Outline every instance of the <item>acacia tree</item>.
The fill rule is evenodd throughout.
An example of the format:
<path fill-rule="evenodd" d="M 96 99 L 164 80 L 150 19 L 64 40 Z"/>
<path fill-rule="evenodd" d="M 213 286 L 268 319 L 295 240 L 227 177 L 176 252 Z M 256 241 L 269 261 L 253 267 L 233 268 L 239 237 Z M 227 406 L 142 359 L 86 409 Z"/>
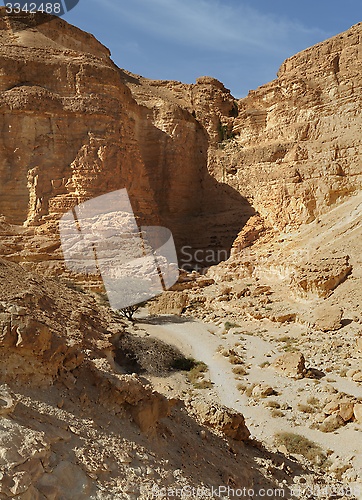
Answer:
<path fill-rule="evenodd" d="M 147 299 L 146 301 L 140 302 L 136 304 L 129 306 L 123 308 L 118 310 L 118 313 L 123 317 L 130 321 L 135 321 L 134 316 L 137 310 L 143 307 L 147 304 Z"/>
<path fill-rule="evenodd" d="M 134 315 L 136 311 L 140 308 L 142 304 L 136 304 L 134 305 L 125 307 L 125 308 L 119 310 L 119 314 L 123 317 L 133 322 L 134 320 Z"/>

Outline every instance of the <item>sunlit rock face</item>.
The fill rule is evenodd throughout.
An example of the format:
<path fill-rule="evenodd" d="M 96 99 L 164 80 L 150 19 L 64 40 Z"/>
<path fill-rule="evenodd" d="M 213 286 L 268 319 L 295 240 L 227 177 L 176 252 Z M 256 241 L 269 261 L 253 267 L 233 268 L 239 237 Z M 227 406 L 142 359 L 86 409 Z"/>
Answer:
<path fill-rule="evenodd" d="M 161 223 L 173 232 L 179 252 L 184 244 L 196 250 L 212 247 L 228 251 L 236 234 L 252 211 L 248 203 L 234 190 L 218 183 L 209 174 L 207 166 L 209 140 L 215 140 L 215 118 L 211 119 L 202 111 L 195 113 L 186 99 L 177 99 L 173 88 L 164 89 L 163 81 L 152 84 L 132 76 L 116 67 L 111 60 L 109 51 L 90 35 L 81 31 L 58 18 L 29 28 L 29 20 L 22 17 L 6 17 L 3 9 L 0 18 L 1 60 L 0 92 L 1 133 L 0 138 L 0 211 L 9 225 L 22 227 L 21 253 L 15 245 L 14 235 L 9 228 L 5 231 L 9 238 L 1 252 L 16 260 L 35 263 L 41 267 L 58 269 L 61 258 L 56 221 L 66 212 L 82 202 L 118 189 L 127 189 L 139 225 Z M 235 104 L 231 95 L 219 82 L 207 79 L 195 86 L 194 95 L 200 95 L 199 101 L 207 102 L 208 115 L 212 116 L 214 107 L 226 112 Z M 52 256 L 49 263 L 49 248 Z M 225 95 L 227 103 L 222 104 Z"/>
<path fill-rule="evenodd" d="M 282 65 L 277 79 L 237 102 L 220 81 L 210 77 L 201 77 L 192 86 L 176 82 L 148 80 L 117 68 L 111 60 L 109 51 L 93 37 L 57 18 L 33 26 L 25 17 L 7 17 L 2 9 L 0 17 L 0 104 L 1 122 L 0 145 L 0 212 L 2 216 L 0 252 L 7 257 L 44 272 L 59 273 L 64 271 L 63 256 L 60 246 L 58 222 L 62 215 L 81 203 L 107 193 L 126 188 L 139 226 L 166 226 L 173 233 L 181 267 L 202 269 L 227 258 L 234 240 L 250 218 L 258 212 L 257 223 L 264 227 L 287 227 L 310 221 L 327 210 L 336 202 L 360 187 L 360 112 L 359 69 L 361 57 L 360 31 L 361 25 L 292 57 Z"/>
<path fill-rule="evenodd" d="M 361 91 L 360 87 L 362 51 L 361 35 L 362 27 L 361 22 L 345 32 L 287 59 L 280 68 L 277 79 L 249 93 L 247 97 L 238 101 L 238 114 L 229 126 L 229 140 L 225 142 L 224 155 L 220 156 L 216 150 L 212 156 L 213 176 L 219 180 L 224 177 L 226 182 L 249 200 L 257 211 L 273 225 L 281 228 L 307 222 L 324 213 L 337 202 L 361 188 L 361 115 L 360 111 Z"/>

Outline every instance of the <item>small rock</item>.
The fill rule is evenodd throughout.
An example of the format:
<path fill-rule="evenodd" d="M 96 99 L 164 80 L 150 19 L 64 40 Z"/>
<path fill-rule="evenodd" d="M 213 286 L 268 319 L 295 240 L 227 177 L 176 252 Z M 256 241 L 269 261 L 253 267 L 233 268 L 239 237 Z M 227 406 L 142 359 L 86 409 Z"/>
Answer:
<path fill-rule="evenodd" d="M 332 401 L 326 405 L 323 410 L 325 414 L 330 415 L 338 411 L 339 409 L 339 402 L 337 401 Z"/>
<path fill-rule="evenodd" d="M 354 407 L 353 403 L 349 402 L 341 402 L 339 406 L 339 410 L 338 415 L 346 422 L 350 421 L 353 417 L 354 412 L 353 411 L 353 407 Z"/>
<path fill-rule="evenodd" d="M 275 393 L 274 389 L 270 386 L 262 384 L 258 384 L 253 388 L 252 392 L 252 396 L 255 397 L 261 397 L 261 398 L 269 396 L 274 394 Z"/>
<path fill-rule="evenodd" d="M 342 474 L 352 467 L 350 464 L 346 464 L 344 463 L 339 459 L 334 462 L 329 469 L 329 472 L 333 473 L 340 481 L 342 478 Z"/>
<path fill-rule="evenodd" d="M 325 419 L 326 418 L 325 413 L 317 413 L 314 418 L 314 421 L 317 423 L 323 423 Z"/>
<path fill-rule="evenodd" d="M 26 308 L 23 307 L 16 304 L 9 304 L 6 311 L 13 315 L 18 316 L 23 316 L 27 314 L 27 312 Z"/>
<path fill-rule="evenodd" d="M 337 414 L 333 414 L 329 416 L 328 416 L 320 426 L 320 430 L 323 432 L 332 432 L 336 430 L 345 424 L 344 420 Z"/>
<path fill-rule="evenodd" d="M 17 404 L 8 390 L 7 386 L 0 386 L 0 416 L 6 416 L 13 412 Z"/>
<path fill-rule="evenodd" d="M 353 375 L 352 380 L 358 382 L 362 382 L 362 372 L 357 372 L 357 373 Z"/>
<path fill-rule="evenodd" d="M 362 403 L 358 403 L 354 405 L 354 410 L 353 408 L 354 415 L 358 423 L 362 423 Z"/>
<path fill-rule="evenodd" d="M 361 352 L 362 352 L 362 337 L 359 337 L 356 342 L 357 345 L 356 346 L 358 351 Z"/>
<path fill-rule="evenodd" d="M 346 373 L 346 377 L 348 378 L 352 378 L 357 372 L 358 374 L 358 370 L 356 369 L 349 369 Z"/>
<path fill-rule="evenodd" d="M 286 376 L 296 378 L 302 378 L 304 375 L 306 370 L 305 367 L 305 359 L 302 353 L 285 353 L 279 357 L 273 362 L 271 366 L 277 371 Z"/>

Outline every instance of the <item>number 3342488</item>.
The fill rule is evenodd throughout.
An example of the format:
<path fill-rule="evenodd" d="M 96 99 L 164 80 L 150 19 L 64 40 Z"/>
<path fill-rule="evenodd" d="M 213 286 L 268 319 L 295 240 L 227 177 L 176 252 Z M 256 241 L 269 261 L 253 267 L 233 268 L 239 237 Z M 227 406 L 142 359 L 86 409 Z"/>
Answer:
<path fill-rule="evenodd" d="M 42 3 L 38 5 L 34 3 L 26 3 L 22 5 L 19 3 L 6 3 L 6 13 L 10 14 L 13 13 L 17 14 L 21 12 L 26 12 L 30 13 L 41 12 L 49 14 L 62 14 L 62 7 L 60 3 Z"/>

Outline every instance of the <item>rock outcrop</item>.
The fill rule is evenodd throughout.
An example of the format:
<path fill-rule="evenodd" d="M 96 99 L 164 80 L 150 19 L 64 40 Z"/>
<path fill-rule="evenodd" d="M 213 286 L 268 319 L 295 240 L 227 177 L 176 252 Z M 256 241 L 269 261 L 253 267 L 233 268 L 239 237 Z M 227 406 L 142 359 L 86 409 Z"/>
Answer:
<path fill-rule="evenodd" d="M 302 378 L 305 374 L 306 371 L 305 366 L 305 359 L 302 353 L 294 352 L 296 353 L 290 352 L 291 353 L 286 353 L 280 356 L 272 362 L 272 367 L 278 372 L 283 375 L 289 377 L 298 378 Z"/>
<path fill-rule="evenodd" d="M 360 81 L 360 68 L 362 56 L 361 32 L 362 26 L 361 22 L 343 33 L 297 54 L 284 62 L 279 70 L 277 79 L 249 93 L 247 97 L 238 101 L 238 112 L 232 123 L 229 140 L 224 142 L 223 155 L 216 149 L 210 153 L 210 169 L 217 180 L 223 180 L 246 197 L 255 209 L 271 224 L 278 227 L 295 226 L 312 220 L 328 210 L 333 204 L 358 191 L 361 186 L 361 144 L 359 131 L 361 126 L 360 104 L 361 100 Z"/>
<path fill-rule="evenodd" d="M 339 352 L 344 325 L 360 322 L 362 267 L 360 247 L 361 228 L 360 101 L 361 24 L 284 62 L 276 79 L 237 102 L 222 83 L 210 77 L 200 77 L 194 85 L 145 79 L 115 67 L 108 50 L 91 36 L 57 18 L 21 14 L 8 17 L 0 8 L 0 116 L 0 258 L 0 293 L 0 498 L 149 498 L 153 487 L 220 485 L 220 479 L 236 488 L 290 485 L 294 465 L 253 447 L 243 415 L 217 404 L 211 406 L 200 398 L 185 406 L 155 391 L 146 379 L 131 372 L 125 362 L 124 324 L 99 295 L 86 292 L 66 278 L 58 230 L 59 218 L 78 204 L 111 191 L 126 188 L 139 225 L 164 225 L 173 231 L 183 269 L 202 269 L 225 259 L 206 276 L 182 272 L 182 280 L 154 304 L 155 312 L 206 314 L 212 319 L 229 314 L 232 321 L 222 335 L 239 334 L 239 320 L 268 320 L 281 324 L 298 320 L 311 336 L 307 360 L 318 359 L 316 338 L 333 331 L 320 355 L 329 355 L 330 364 L 345 363 Z M 299 349 L 279 356 L 271 365 L 282 383 L 314 376 L 321 377 L 330 370 L 324 357 L 320 370 L 305 367 L 305 358 Z M 361 423 L 361 403 L 347 399 L 328 405 L 317 420 L 327 432 L 350 422 Z M 255 400 L 279 393 L 271 386 L 259 383 L 250 391 Z M 157 347 L 139 337 L 135 344 L 149 350 L 140 366 L 143 371 L 150 357 L 157 357 Z M 346 372 L 347 381 L 361 384 L 361 370 L 356 360 L 356 367 Z M 228 350 L 239 364 L 233 374 L 248 377 L 243 358 Z M 296 349 L 297 337 L 282 336 L 283 350 Z M 154 375 L 164 374 L 160 367 L 166 365 L 154 359 Z"/>
<path fill-rule="evenodd" d="M 244 416 L 239 413 L 216 403 L 211 405 L 206 403 L 201 399 L 191 399 L 187 402 L 187 406 L 190 412 L 196 416 L 203 424 L 214 429 L 224 435 L 237 441 L 249 441 L 250 433 L 245 424 Z"/>
<path fill-rule="evenodd" d="M 0 259 L 0 316 L 2 337 L 0 345 L 0 498 L 18 498 L 22 500 L 46 498 L 60 499 L 119 498 L 149 499 L 155 490 L 192 485 L 197 488 L 218 488 L 221 474 L 226 482 L 232 477 L 235 488 L 250 488 L 258 484 L 264 487 L 275 487 L 288 477 L 283 471 L 276 480 L 265 477 L 263 467 L 254 464 L 272 460 L 252 444 L 247 448 L 240 441 L 248 440 L 249 433 L 242 414 L 220 406 L 211 407 L 200 397 L 197 416 L 185 411 L 185 405 L 178 400 L 170 399 L 155 391 L 145 378 L 125 371 L 121 356 L 112 358 L 115 348 L 122 349 L 119 339 L 124 333 L 125 325 L 119 316 L 103 304 L 100 297 L 81 290 L 72 283 L 56 279 L 43 278 L 25 271 L 17 264 Z M 149 341 L 138 336 L 137 347 L 139 354 L 151 347 Z M 163 360 L 165 352 L 158 354 L 155 349 L 151 356 Z M 157 368 L 157 359 L 152 364 Z"/>

